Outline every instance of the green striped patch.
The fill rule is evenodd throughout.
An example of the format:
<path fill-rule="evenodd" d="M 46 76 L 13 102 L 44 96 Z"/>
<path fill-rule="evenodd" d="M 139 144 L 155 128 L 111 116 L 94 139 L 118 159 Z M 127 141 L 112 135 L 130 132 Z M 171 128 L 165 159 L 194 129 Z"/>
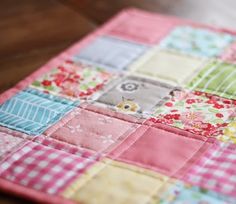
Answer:
<path fill-rule="evenodd" d="M 215 61 L 211 62 L 199 72 L 195 78 L 188 84 L 188 88 L 209 93 L 218 95 L 222 97 L 233 99 L 236 99 L 236 65 L 231 64 L 219 61 Z"/>

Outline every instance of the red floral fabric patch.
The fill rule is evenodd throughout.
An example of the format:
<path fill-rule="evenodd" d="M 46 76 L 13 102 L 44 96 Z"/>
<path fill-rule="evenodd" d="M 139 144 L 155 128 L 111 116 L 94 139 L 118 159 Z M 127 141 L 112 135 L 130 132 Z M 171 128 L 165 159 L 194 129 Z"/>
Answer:
<path fill-rule="evenodd" d="M 218 135 L 222 133 L 222 127 L 225 127 L 235 115 L 236 101 L 234 100 L 224 99 L 216 96 L 201 92 L 197 91 L 192 92 L 178 91 L 174 91 L 171 99 L 166 102 L 163 106 L 156 108 L 154 115 L 150 120 L 154 122 L 166 124 L 183 129 L 196 134 L 207 136 L 214 136 Z"/>
<path fill-rule="evenodd" d="M 72 99 L 86 99 L 102 88 L 112 77 L 112 74 L 107 72 L 100 68 L 87 65 L 77 62 L 76 63 L 72 61 L 68 60 L 63 63 L 62 65 L 55 68 L 45 74 L 32 83 L 33 88 L 34 87 L 56 95 L 60 95 Z"/>

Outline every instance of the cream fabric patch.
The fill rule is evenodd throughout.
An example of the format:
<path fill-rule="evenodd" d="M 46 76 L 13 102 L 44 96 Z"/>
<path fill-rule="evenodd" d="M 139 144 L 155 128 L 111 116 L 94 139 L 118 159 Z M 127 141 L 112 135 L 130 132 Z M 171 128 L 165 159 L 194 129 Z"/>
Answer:
<path fill-rule="evenodd" d="M 150 171 L 123 163 L 119 162 L 115 162 L 110 160 L 110 162 L 104 167 L 104 163 L 99 163 L 105 168 L 100 168 L 98 165 L 94 167 L 100 170 L 91 180 L 85 179 L 87 181 L 85 185 L 74 193 L 71 199 L 83 203 L 95 204 L 102 203 L 107 203 L 120 204 L 141 204 L 145 203 L 150 200 L 150 198 L 164 183 L 168 178 L 154 172 Z M 84 185 L 84 179 L 81 178 L 77 181 L 81 180 Z M 78 181 L 76 185 L 81 186 Z M 90 170 L 90 172 L 94 173 L 94 170 Z"/>
<path fill-rule="evenodd" d="M 199 68 L 203 66 L 205 59 L 199 58 L 195 58 L 172 52 L 166 51 L 161 51 L 156 48 L 152 50 L 139 60 L 130 67 L 135 73 L 148 76 L 149 77 L 165 81 L 173 85 L 181 85 L 186 84 L 186 80 L 194 74 Z"/>

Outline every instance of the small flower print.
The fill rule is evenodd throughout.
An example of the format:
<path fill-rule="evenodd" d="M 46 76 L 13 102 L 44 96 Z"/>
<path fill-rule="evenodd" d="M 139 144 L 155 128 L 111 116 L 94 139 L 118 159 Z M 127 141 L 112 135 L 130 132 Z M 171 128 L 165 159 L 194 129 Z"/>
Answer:
<path fill-rule="evenodd" d="M 138 90 L 139 84 L 138 84 L 134 82 L 124 82 L 126 83 L 122 83 L 122 84 L 118 86 L 118 89 L 125 92 L 133 92 L 137 90 Z"/>
<path fill-rule="evenodd" d="M 221 55 L 225 48 L 229 46 L 234 40 L 234 36 L 227 34 L 218 32 L 214 32 L 210 30 L 190 27 L 184 26 L 179 26 L 181 27 L 177 27 L 162 41 L 160 46 L 164 48 L 167 48 L 179 51 L 190 54 L 190 55 L 202 57 L 212 57 Z"/>
<path fill-rule="evenodd" d="M 98 120 L 100 123 L 105 124 L 112 123 L 113 122 L 111 118 L 109 118 L 99 117 Z"/>
<path fill-rule="evenodd" d="M 204 114 L 202 112 L 198 111 L 194 112 L 195 111 L 186 111 L 188 112 L 183 112 L 180 117 L 180 120 L 185 124 L 193 124 L 191 123 L 202 121 L 204 118 Z"/>
<path fill-rule="evenodd" d="M 230 123 L 223 129 L 223 134 L 219 136 L 218 135 L 218 140 L 222 141 L 223 142 L 232 143 L 236 144 L 236 121 L 234 121 Z"/>
<path fill-rule="evenodd" d="M 42 89 L 46 92 L 50 92 L 54 94 L 63 96 L 72 99 L 77 99 L 79 98 L 86 99 L 102 88 L 112 77 L 113 75 L 99 68 L 84 65 L 78 62 L 74 63 L 73 61 L 67 60 L 61 65 L 42 76 L 32 83 L 32 86 L 37 88 Z"/>
<path fill-rule="evenodd" d="M 162 123 L 177 127 L 196 134 L 207 136 L 217 136 L 222 135 L 222 129 L 228 125 L 228 121 L 232 118 L 235 112 L 235 101 L 221 98 L 217 96 L 201 92 L 187 92 L 178 90 L 173 92 L 172 98 L 165 102 L 163 106 L 159 107 L 154 115 L 150 120 L 157 123 Z"/>
<path fill-rule="evenodd" d="M 122 112 L 130 113 L 133 114 L 131 113 L 136 113 L 140 108 L 138 104 L 131 100 L 127 99 L 123 99 L 122 102 L 118 103 L 116 107 L 116 108 Z"/>
<path fill-rule="evenodd" d="M 81 111 L 78 109 L 76 109 L 71 112 L 71 116 L 75 117 L 79 115 L 80 115 Z"/>
<path fill-rule="evenodd" d="M 111 144 L 115 142 L 113 139 L 113 136 L 111 135 L 107 135 L 105 136 L 100 136 L 101 139 L 103 144 Z"/>
<path fill-rule="evenodd" d="M 75 126 L 67 125 L 67 127 L 70 131 L 72 133 L 77 133 L 82 131 L 81 128 L 81 126 L 79 124 Z"/>

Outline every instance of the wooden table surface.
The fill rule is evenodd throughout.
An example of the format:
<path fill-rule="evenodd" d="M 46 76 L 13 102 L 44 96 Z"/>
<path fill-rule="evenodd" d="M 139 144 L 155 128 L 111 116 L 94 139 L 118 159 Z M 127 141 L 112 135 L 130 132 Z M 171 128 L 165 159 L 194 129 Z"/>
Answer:
<path fill-rule="evenodd" d="M 236 0 L 230 0 L 219 1 L 213 0 L 19 0 L 1 0 L 0 7 L 0 93 L 13 86 L 19 81 L 42 65 L 55 55 L 81 38 L 93 30 L 123 8 L 130 7 L 135 7 L 167 14 L 174 15 L 222 27 L 228 27 L 236 29 Z M 30 203 L 30 202 L 0 192 L 0 204 L 9 204 Z"/>

